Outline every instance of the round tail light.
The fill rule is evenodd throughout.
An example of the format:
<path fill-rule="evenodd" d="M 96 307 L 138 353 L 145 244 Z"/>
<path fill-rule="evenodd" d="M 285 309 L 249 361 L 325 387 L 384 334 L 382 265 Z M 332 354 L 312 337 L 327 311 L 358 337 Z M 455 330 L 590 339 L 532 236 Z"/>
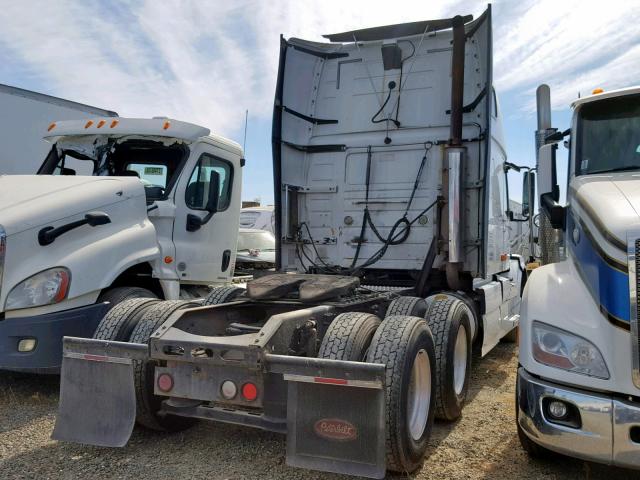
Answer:
<path fill-rule="evenodd" d="M 158 388 L 163 392 L 169 392 L 173 388 L 174 384 L 173 379 L 171 375 L 166 373 L 163 373 L 158 376 L 157 383 Z"/>
<path fill-rule="evenodd" d="M 243 385 L 241 390 L 243 398 L 248 401 L 253 401 L 257 398 L 258 394 L 258 391 L 256 385 L 250 382 L 248 382 Z"/>

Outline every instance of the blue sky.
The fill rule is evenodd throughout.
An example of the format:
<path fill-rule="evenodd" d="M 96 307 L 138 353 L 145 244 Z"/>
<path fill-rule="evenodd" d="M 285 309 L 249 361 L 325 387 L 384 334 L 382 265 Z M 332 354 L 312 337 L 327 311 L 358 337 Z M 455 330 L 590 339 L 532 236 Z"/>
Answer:
<path fill-rule="evenodd" d="M 286 0 L 272 1 L 172 0 L 108 1 L 91 0 L 24 1 L 0 0 L 0 82 L 114 110 L 124 116 L 147 117 L 162 115 L 201 124 L 242 144 L 245 110 L 249 112 L 243 199 L 260 198 L 264 204 L 272 202 L 271 161 L 271 119 L 280 33 L 322 42 L 321 34 L 380 25 L 465 14 L 479 15 L 487 5 L 485 1 L 384 1 Z M 493 3 L 494 39 L 494 83 L 500 97 L 509 157 L 513 163 L 534 164 L 533 132 L 535 128 L 535 87 L 544 81 L 551 86 L 555 126 L 566 129 L 570 118 L 569 102 L 597 87 L 612 89 L 640 83 L 640 0 L 629 1 L 555 0 L 501 0 Z M 519 181 L 513 181 L 511 192 L 514 199 L 520 196 Z"/>

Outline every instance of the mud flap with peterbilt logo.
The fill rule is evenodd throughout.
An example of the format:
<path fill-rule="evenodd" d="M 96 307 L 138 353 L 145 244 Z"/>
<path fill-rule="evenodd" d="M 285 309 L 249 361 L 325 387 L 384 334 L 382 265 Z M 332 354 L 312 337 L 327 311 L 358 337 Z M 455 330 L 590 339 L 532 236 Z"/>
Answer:
<path fill-rule="evenodd" d="M 385 414 L 384 365 L 367 363 L 317 359 L 306 359 L 307 364 L 302 368 L 290 368 L 284 377 L 288 384 L 287 415 L 287 464 L 303 468 L 375 478 L 383 478 L 386 470 L 385 451 Z"/>

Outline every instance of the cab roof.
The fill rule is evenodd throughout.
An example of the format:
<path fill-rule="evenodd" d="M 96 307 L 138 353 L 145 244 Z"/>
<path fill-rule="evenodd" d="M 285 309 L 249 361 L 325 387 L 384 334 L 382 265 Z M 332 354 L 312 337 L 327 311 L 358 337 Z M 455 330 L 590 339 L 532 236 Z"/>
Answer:
<path fill-rule="evenodd" d="M 139 118 L 109 117 L 97 117 L 89 119 L 59 121 L 51 123 L 43 138 L 54 144 L 62 137 L 71 136 L 90 136 L 103 135 L 115 138 L 129 136 L 144 136 L 174 138 L 190 143 L 199 140 L 205 141 L 235 153 L 242 155 L 242 150 L 239 144 L 216 134 L 212 134 L 208 128 L 191 123 L 164 117 L 157 117 L 149 119 Z"/>
<path fill-rule="evenodd" d="M 574 109 L 581 105 L 595 101 L 611 98 L 635 94 L 640 94 L 640 86 L 631 86 L 633 87 L 628 87 L 609 91 L 605 91 L 601 93 L 589 95 L 578 99 L 574 101 L 570 106 Z"/>

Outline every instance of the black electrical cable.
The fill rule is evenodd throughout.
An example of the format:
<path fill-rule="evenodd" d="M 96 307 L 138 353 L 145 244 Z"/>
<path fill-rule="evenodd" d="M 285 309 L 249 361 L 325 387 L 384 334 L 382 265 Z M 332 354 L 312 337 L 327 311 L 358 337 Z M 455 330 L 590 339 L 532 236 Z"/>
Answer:
<path fill-rule="evenodd" d="M 400 101 L 402 89 L 403 69 L 404 62 L 411 58 L 415 55 L 416 49 L 414 44 L 409 40 L 398 40 L 398 43 L 403 42 L 409 43 L 412 48 L 412 53 L 407 57 L 401 60 L 400 67 L 400 72 L 398 94 L 398 98 L 396 108 L 396 113 L 394 123 L 398 129 L 401 125 L 398 120 L 400 105 Z"/>
<path fill-rule="evenodd" d="M 392 230 L 389 235 L 388 240 L 381 248 L 362 264 L 356 268 L 350 270 L 350 275 L 357 275 L 361 270 L 374 264 L 382 258 L 391 244 L 390 242 L 396 240 L 398 235 L 404 234 L 404 231 L 396 233 Z M 413 220 L 409 221 L 405 229 L 405 230 L 409 228 L 422 216 L 435 206 L 443 201 L 442 197 L 438 197 L 435 201 L 418 214 Z"/>
<path fill-rule="evenodd" d="M 389 91 L 386 98 L 384 102 L 378 111 L 372 116 L 371 121 L 371 122 L 375 124 L 385 122 L 386 122 L 390 119 L 385 118 L 377 120 L 376 119 L 377 116 L 382 112 L 389 101 L 393 90 L 396 86 L 396 82 L 391 80 L 388 84 Z"/>
<path fill-rule="evenodd" d="M 364 239 L 367 224 L 379 241 L 385 245 L 384 252 L 389 246 L 402 244 L 408 239 L 412 224 L 416 221 L 410 222 L 407 217 L 418 187 L 427 158 L 429 150 L 433 147 L 433 142 L 424 142 L 425 152 L 421 161 L 413 188 L 403 216 L 395 222 L 386 238 L 382 236 L 374 224 L 368 207 L 370 184 L 370 178 L 372 154 L 371 145 L 367 150 L 367 160 L 365 184 L 365 206 L 364 210 L 361 230 L 353 260 L 349 268 L 354 269 L 359 258 L 361 247 Z M 404 229 L 396 236 L 396 231 L 404 223 Z"/>

